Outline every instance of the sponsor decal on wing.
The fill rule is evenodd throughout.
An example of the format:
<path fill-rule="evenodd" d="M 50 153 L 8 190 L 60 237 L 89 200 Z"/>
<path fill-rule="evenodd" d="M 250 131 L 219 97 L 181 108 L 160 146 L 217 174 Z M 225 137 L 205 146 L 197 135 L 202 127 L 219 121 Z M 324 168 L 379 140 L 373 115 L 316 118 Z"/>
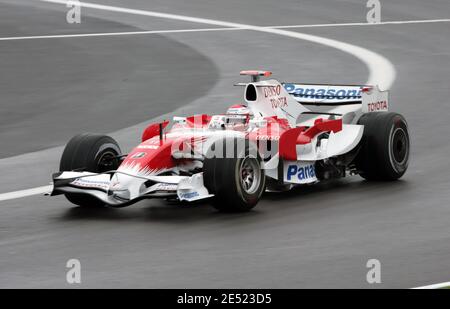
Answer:
<path fill-rule="evenodd" d="M 110 185 L 110 181 L 98 179 L 98 177 L 87 177 L 85 178 L 79 178 L 70 183 L 70 185 L 77 187 L 89 189 L 95 189 L 104 191 L 108 191 Z"/>
<path fill-rule="evenodd" d="M 371 103 L 368 103 L 367 108 L 368 112 L 386 111 L 388 111 L 388 102 L 385 100 L 381 101 L 379 101 Z"/>
<path fill-rule="evenodd" d="M 334 103 L 354 101 L 361 100 L 362 92 L 362 87 L 358 86 L 336 86 L 314 85 L 304 85 L 288 83 L 283 85 L 287 92 L 293 96 L 298 102 L 313 103 L 319 101 L 323 103 Z"/>
<path fill-rule="evenodd" d="M 180 195 L 180 199 L 185 200 L 191 200 L 200 196 L 200 194 L 198 192 L 194 191 L 193 192 L 181 193 Z"/>
<path fill-rule="evenodd" d="M 310 163 L 294 162 L 285 162 L 284 171 L 285 171 L 284 176 L 284 181 L 290 183 L 304 184 L 308 183 L 312 183 L 317 181 L 316 173 L 315 169 L 314 164 Z"/>
<path fill-rule="evenodd" d="M 163 183 L 159 183 L 155 185 L 154 185 L 153 189 L 155 190 L 153 191 L 176 191 L 178 186 L 177 184 Z"/>
<path fill-rule="evenodd" d="M 380 91 L 378 87 L 371 87 L 373 88 L 368 88 L 363 92 L 362 97 L 362 110 L 364 113 L 379 112 L 384 112 L 389 110 L 389 91 Z"/>

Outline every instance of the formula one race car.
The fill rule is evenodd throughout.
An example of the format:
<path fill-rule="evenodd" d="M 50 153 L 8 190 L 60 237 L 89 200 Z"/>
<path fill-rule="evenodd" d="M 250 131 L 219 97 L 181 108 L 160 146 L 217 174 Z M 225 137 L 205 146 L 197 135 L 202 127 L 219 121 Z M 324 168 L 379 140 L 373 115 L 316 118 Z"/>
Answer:
<path fill-rule="evenodd" d="M 53 175 L 53 195 L 64 194 L 69 201 L 82 207 L 94 207 L 98 206 L 125 207 L 143 199 L 158 198 L 190 202 L 208 198 L 216 208 L 222 211 L 248 211 L 256 205 L 264 191 L 285 191 L 299 185 L 308 185 L 335 178 L 358 174 L 368 180 L 395 180 L 403 176 L 408 166 L 410 146 L 407 123 L 400 114 L 388 112 L 388 93 L 373 86 L 316 85 L 279 82 L 273 79 L 260 81 L 261 77 L 269 77 L 272 73 L 264 71 L 244 71 L 240 73 L 251 77 L 251 83 L 240 83 L 235 86 L 245 87 L 244 98 L 246 104 L 231 106 L 225 114 L 209 116 L 174 117 L 172 127 L 168 129 L 169 121 L 152 124 L 144 130 L 141 143 L 127 155 L 123 155 L 116 141 L 107 136 L 94 134 L 83 134 L 75 136 L 66 146 L 60 162 L 60 172 Z"/>

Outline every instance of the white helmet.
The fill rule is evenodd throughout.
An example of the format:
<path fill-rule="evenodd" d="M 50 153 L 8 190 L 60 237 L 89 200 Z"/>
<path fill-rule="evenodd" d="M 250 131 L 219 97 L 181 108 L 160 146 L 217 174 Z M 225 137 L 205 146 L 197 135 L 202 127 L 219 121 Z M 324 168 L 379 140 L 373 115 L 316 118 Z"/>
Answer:
<path fill-rule="evenodd" d="M 251 111 L 247 106 L 243 105 L 232 105 L 227 111 L 226 116 L 225 125 L 234 129 L 245 129 L 247 126 L 252 115 Z"/>
<path fill-rule="evenodd" d="M 246 106 L 244 105 L 234 105 L 229 108 L 228 109 L 226 113 L 228 115 L 240 115 L 250 117 L 252 114 L 251 110 Z"/>

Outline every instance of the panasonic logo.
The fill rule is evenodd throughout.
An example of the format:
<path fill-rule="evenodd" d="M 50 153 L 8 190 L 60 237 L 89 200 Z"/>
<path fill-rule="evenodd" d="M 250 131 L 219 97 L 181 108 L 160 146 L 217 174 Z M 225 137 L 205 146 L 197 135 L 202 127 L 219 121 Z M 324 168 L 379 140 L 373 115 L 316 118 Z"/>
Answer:
<path fill-rule="evenodd" d="M 287 169 L 287 180 L 290 181 L 295 177 L 300 181 L 305 180 L 311 179 L 316 177 L 315 170 L 314 166 L 312 165 L 301 166 L 293 165 L 289 165 Z"/>
<path fill-rule="evenodd" d="M 292 84 L 285 84 L 284 86 L 287 92 L 292 95 L 296 97 L 315 99 L 357 99 L 361 98 L 362 93 L 361 88 L 333 88 L 305 87 Z"/>

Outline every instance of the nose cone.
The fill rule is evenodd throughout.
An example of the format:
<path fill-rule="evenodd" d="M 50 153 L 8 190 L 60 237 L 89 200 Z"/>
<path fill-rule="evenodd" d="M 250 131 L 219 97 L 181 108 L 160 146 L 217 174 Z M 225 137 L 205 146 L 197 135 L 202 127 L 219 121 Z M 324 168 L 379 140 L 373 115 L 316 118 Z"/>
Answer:
<path fill-rule="evenodd" d="M 144 142 L 135 148 L 127 157 L 117 171 L 135 176 L 139 176 L 144 177 L 152 175 L 156 175 L 168 169 L 172 168 L 176 165 L 172 156 L 172 140 L 167 139 L 160 141 L 159 137 L 155 137 Z"/>
<path fill-rule="evenodd" d="M 127 174 L 115 173 L 112 178 L 109 189 L 109 195 L 113 195 L 116 198 L 123 200 L 131 200 L 136 198 L 143 194 L 146 188 L 145 185 L 146 179 L 134 177 Z"/>

